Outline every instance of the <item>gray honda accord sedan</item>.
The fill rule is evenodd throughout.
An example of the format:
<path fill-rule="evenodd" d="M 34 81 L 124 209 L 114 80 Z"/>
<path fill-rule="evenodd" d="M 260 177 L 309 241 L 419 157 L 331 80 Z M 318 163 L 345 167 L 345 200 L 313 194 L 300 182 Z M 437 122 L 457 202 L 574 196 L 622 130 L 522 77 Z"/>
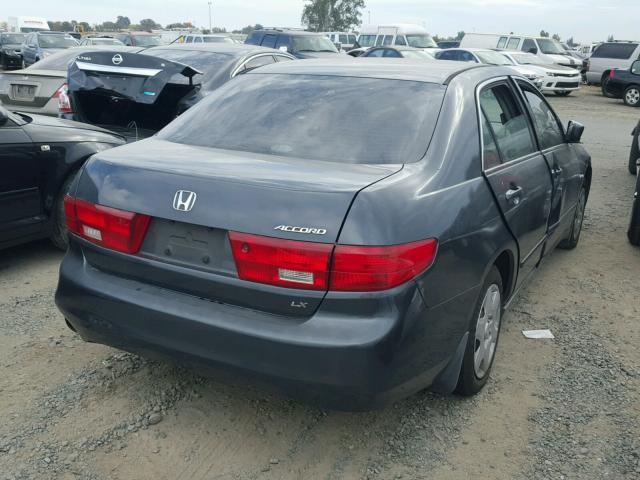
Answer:
<path fill-rule="evenodd" d="M 592 175 L 590 157 L 579 143 L 583 128 L 576 122 L 565 127 L 537 89 L 509 68 L 403 60 L 344 60 L 313 60 L 276 64 L 242 75 L 224 85 L 151 138 L 99 153 L 86 163 L 65 201 L 70 247 L 62 264 L 56 300 L 70 327 L 84 339 L 143 354 L 170 357 L 204 371 L 222 372 L 274 386 L 306 401 L 340 409 L 368 409 L 425 389 L 472 396 L 486 384 L 495 356 L 504 309 L 539 264 L 556 246 L 571 249 L 578 243 Z"/>

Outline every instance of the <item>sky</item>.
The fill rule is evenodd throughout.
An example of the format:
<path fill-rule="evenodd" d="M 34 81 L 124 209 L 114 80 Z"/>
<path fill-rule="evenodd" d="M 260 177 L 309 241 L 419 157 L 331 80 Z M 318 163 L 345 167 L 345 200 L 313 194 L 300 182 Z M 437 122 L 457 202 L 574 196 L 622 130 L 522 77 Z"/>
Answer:
<path fill-rule="evenodd" d="M 500 0 L 365 0 L 367 5 L 363 12 L 363 23 L 380 24 L 401 22 L 424 25 L 430 33 L 442 36 L 455 35 L 459 31 L 487 33 L 506 33 L 537 34 L 543 29 L 551 33 L 558 33 L 564 39 L 571 37 L 582 43 L 604 40 L 611 34 L 617 39 L 640 40 L 640 0 L 630 0 Z M 111 0 L 107 1 L 83 0 L 32 0 L 25 2 L 2 0 L 0 11 L 0 21 L 9 16 L 37 16 L 52 20 L 74 20 L 98 23 L 109 20 L 114 21 L 118 15 L 128 16 L 134 23 L 144 18 L 151 18 L 161 24 L 188 21 L 208 29 L 208 0 L 182 0 L 178 2 L 163 2 L 159 0 Z M 257 23 L 267 26 L 298 27 L 304 0 L 212 0 L 213 25 L 230 30 Z"/>

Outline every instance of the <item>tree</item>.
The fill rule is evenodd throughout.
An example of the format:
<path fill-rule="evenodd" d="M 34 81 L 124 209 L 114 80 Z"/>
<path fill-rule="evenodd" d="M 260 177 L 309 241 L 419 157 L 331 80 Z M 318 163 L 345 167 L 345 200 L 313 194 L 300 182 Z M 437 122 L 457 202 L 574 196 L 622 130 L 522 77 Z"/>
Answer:
<path fill-rule="evenodd" d="M 117 30 L 118 28 L 115 22 L 107 21 L 100 25 L 96 25 L 96 30 L 98 30 L 108 32 L 112 32 Z"/>
<path fill-rule="evenodd" d="M 465 35 L 465 32 L 463 31 L 459 31 L 457 34 L 457 35 L 454 40 L 457 41 L 461 41 Z"/>
<path fill-rule="evenodd" d="M 117 16 L 117 19 L 115 23 L 116 27 L 120 30 L 128 28 L 131 24 L 131 22 L 129 18 L 125 16 Z"/>
<path fill-rule="evenodd" d="M 569 47 L 575 47 L 579 45 L 575 43 L 573 35 L 572 37 L 568 38 L 566 42 Z"/>
<path fill-rule="evenodd" d="M 153 20 L 149 18 L 145 19 L 140 20 L 140 27 L 142 30 L 149 31 L 154 30 L 152 29 L 162 28 L 162 26 Z"/>
<path fill-rule="evenodd" d="M 541 30 L 540 33 L 540 37 L 544 37 L 548 38 L 550 36 L 549 32 L 544 31 L 546 30 Z"/>
<path fill-rule="evenodd" d="M 305 0 L 301 20 L 304 25 L 310 30 L 318 32 L 323 31 L 349 31 L 361 24 L 362 9 L 366 8 L 364 0 Z"/>
<path fill-rule="evenodd" d="M 166 28 L 169 29 L 190 29 L 194 28 L 191 22 L 175 22 L 177 23 L 172 23 L 167 25 Z"/>
<path fill-rule="evenodd" d="M 552 38 L 554 39 L 552 40 L 555 40 L 559 42 L 561 41 L 561 39 L 560 35 L 556 33 L 557 34 L 553 34 Z"/>

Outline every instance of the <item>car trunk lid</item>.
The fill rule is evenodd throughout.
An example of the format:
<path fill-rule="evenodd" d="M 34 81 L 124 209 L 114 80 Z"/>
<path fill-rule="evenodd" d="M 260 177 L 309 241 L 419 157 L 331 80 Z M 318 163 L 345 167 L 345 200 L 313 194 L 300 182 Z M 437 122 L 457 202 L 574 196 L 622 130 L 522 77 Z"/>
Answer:
<path fill-rule="evenodd" d="M 266 285 L 239 280 L 229 238 L 229 231 L 284 239 L 329 244 L 335 243 L 352 202 L 360 190 L 399 171 L 403 165 L 366 165 L 313 161 L 182 145 L 152 138 L 99 154 L 88 163 L 77 191 L 78 197 L 98 204 L 151 216 L 152 220 L 139 253 L 121 264 L 102 254 L 88 253 L 88 260 L 98 267 L 165 287 L 211 300 L 285 315 L 306 316 L 313 313 L 324 296 L 324 291 L 300 290 Z M 187 204 L 187 209 L 175 203 L 179 191 L 185 191 L 178 203 Z M 195 196 L 192 203 L 189 198 L 191 191 Z"/>
<path fill-rule="evenodd" d="M 69 67 L 68 88 L 75 119 L 119 130 L 126 128 L 133 132 L 146 130 L 157 131 L 177 116 L 179 103 L 183 98 L 196 92 L 200 87 L 193 77 L 201 75 L 201 72 L 187 65 L 143 54 L 111 51 L 85 52 L 78 56 Z"/>
<path fill-rule="evenodd" d="M 65 83 L 66 72 L 60 72 L 44 70 L 30 69 L 23 70 L 6 71 L 2 73 L 2 78 L 0 81 L 0 99 L 2 103 L 8 106 L 42 108 L 54 96 L 60 87 Z"/>

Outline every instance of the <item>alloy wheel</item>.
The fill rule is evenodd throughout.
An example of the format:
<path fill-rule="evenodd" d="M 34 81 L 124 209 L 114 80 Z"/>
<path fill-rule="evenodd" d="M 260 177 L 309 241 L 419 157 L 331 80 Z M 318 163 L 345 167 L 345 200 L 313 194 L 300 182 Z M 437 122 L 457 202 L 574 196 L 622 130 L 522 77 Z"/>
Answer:
<path fill-rule="evenodd" d="M 502 308 L 500 287 L 496 284 L 491 284 L 488 288 L 482 303 L 478 317 L 475 331 L 474 352 L 474 370 L 477 378 L 482 379 L 490 369 L 495 353 L 500 325 Z"/>
<path fill-rule="evenodd" d="M 625 94 L 625 99 L 628 105 L 633 105 L 633 106 L 637 105 L 640 101 L 640 89 L 636 88 L 629 88 Z"/>

